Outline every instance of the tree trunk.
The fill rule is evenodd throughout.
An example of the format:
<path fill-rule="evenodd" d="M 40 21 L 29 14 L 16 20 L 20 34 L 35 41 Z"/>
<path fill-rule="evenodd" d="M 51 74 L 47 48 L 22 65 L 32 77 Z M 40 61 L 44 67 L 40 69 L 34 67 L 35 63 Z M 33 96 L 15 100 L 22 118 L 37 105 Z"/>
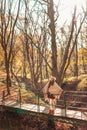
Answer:
<path fill-rule="evenodd" d="M 75 55 L 75 60 L 74 71 L 74 76 L 78 77 L 78 51 L 77 46 L 77 42 L 76 40 L 75 52 L 76 57 Z"/>
<path fill-rule="evenodd" d="M 10 93 L 11 81 L 9 69 L 9 61 L 7 59 L 7 53 L 5 51 L 5 63 L 6 75 L 6 84 L 7 90 L 7 94 L 10 95 Z"/>
<path fill-rule="evenodd" d="M 57 77 L 58 73 L 57 66 L 57 49 L 56 42 L 55 38 L 56 40 L 55 36 L 56 38 L 55 33 L 55 27 L 54 14 L 53 4 L 53 0 L 50 0 L 50 3 L 48 7 L 48 14 L 50 19 L 50 23 L 49 27 L 51 31 L 51 45 L 52 55 L 51 59 L 52 57 L 52 75 L 56 77 Z"/>
<path fill-rule="evenodd" d="M 10 93 L 11 81 L 9 70 L 9 67 L 7 65 L 6 69 L 7 73 L 6 78 L 6 82 L 7 90 L 7 94 L 10 95 Z"/>

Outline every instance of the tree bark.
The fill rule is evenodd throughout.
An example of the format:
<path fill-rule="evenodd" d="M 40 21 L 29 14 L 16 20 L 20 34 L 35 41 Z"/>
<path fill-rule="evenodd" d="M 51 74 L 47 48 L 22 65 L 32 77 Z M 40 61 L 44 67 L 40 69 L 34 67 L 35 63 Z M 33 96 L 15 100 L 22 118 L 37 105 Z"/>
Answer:
<path fill-rule="evenodd" d="M 58 73 L 57 64 L 57 48 L 56 41 L 55 28 L 54 14 L 53 4 L 53 0 L 50 0 L 48 7 L 48 15 L 50 19 L 50 23 L 49 27 L 51 32 L 51 45 L 52 55 L 51 59 L 52 57 L 52 75 L 56 77 L 57 77 Z"/>
<path fill-rule="evenodd" d="M 7 94 L 10 95 L 10 93 L 11 81 L 9 68 L 9 60 L 7 58 L 7 53 L 5 51 L 5 57 L 4 55 L 5 59 L 5 63 L 6 75 L 6 80 L 7 90 Z"/>

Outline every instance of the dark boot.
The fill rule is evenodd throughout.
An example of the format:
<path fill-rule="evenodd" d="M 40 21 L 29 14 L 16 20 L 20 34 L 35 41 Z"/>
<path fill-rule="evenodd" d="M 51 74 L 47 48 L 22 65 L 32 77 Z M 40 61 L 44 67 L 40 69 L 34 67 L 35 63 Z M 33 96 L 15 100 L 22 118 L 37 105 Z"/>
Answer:
<path fill-rule="evenodd" d="M 49 114 L 54 115 L 54 110 L 49 110 Z"/>
<path fill-rule="evenodd" d="M 51 110 L 49 110 L 49 114 L 51 114 Z"/>
<path fill-rule="evenodd" d="M 51 114 L 54 115 L 54 110 L 51 110 Z"/>

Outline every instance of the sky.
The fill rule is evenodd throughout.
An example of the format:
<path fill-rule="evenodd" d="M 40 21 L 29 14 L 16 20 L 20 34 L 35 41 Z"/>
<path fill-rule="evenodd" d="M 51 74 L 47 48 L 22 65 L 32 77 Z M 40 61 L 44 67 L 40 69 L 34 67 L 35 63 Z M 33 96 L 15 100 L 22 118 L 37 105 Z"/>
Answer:
<path fill-rule="evenodd" d="M 58 25 L 62 26 L 63 25 L 65 21 L 70 22 L 72 17 L 72 14 L 74 10 L 74 6 L 76 5 L 77 7 L 77 11 L 80 12 L 82 11 L 82 5 L 85 9 L 86 8 L 86 4 L 87 0 L 57 0 L 53 0 L 56 5 L 59 1 L 60 1 L 59 8 L 58 7 L 59 13 Z M 14 11 L 16 14 L 17 9 L 15 12 L 16 7 L 15 9 L 15 5 L 17 8 L 17 4 L 18 0 L 14 0 L 14 5 L 13 3 L 14 8 L 13 6 L 13 13 Z M 22 14 L 21 12 L 21 18 L 24 13 L 24 7 L 22 6 L 21 10 Z M 34 2 L 31 2 L 32 6 L 30 4 L 29 8 L 33 6 L 34 6 L 35 1 L 35 0 L 34 1 Z M 6 0 L 8 1 L 10 0 Z M 30 0 L 32 1 L 34 0 Z"/>
<path fill-rule="evenodd" d="M 81 13 L 82 9 L 83 6 L 86 10 L 86 4 L 87 0 L 60 0 L 59 13 L 59 21 L 62 25 L 66 20 L 68 21 L 72 20 L 71 19 L 74 8 L 75 4 L 77 8 L 77 13 Z M 54 3 L 57 4 L 59 0 L 54 0 Z"/>

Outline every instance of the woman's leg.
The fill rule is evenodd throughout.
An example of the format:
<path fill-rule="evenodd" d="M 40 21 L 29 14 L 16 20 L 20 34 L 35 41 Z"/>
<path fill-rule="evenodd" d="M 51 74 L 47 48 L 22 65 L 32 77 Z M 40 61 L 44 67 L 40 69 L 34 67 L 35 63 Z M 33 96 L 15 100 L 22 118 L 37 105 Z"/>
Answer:
<path fill-rule="evenodd" d="M 49 114 L 52 114 L 53 104 L 52 103 L 52 99 L 50 97 L 49 102 Z"/>
<path fill-rule="evenodd" d="M 49 106 L 50 104 L 49 114 L 54 114 L 55 108 L 55 103 L 54 99 L 50 99 Z"/>
<path fill-rule="evenodd" d="M 52 102 L 52 114 L 56 113 L 55 112 L 56 100 L 57 99 L 53 99 Z"/>

